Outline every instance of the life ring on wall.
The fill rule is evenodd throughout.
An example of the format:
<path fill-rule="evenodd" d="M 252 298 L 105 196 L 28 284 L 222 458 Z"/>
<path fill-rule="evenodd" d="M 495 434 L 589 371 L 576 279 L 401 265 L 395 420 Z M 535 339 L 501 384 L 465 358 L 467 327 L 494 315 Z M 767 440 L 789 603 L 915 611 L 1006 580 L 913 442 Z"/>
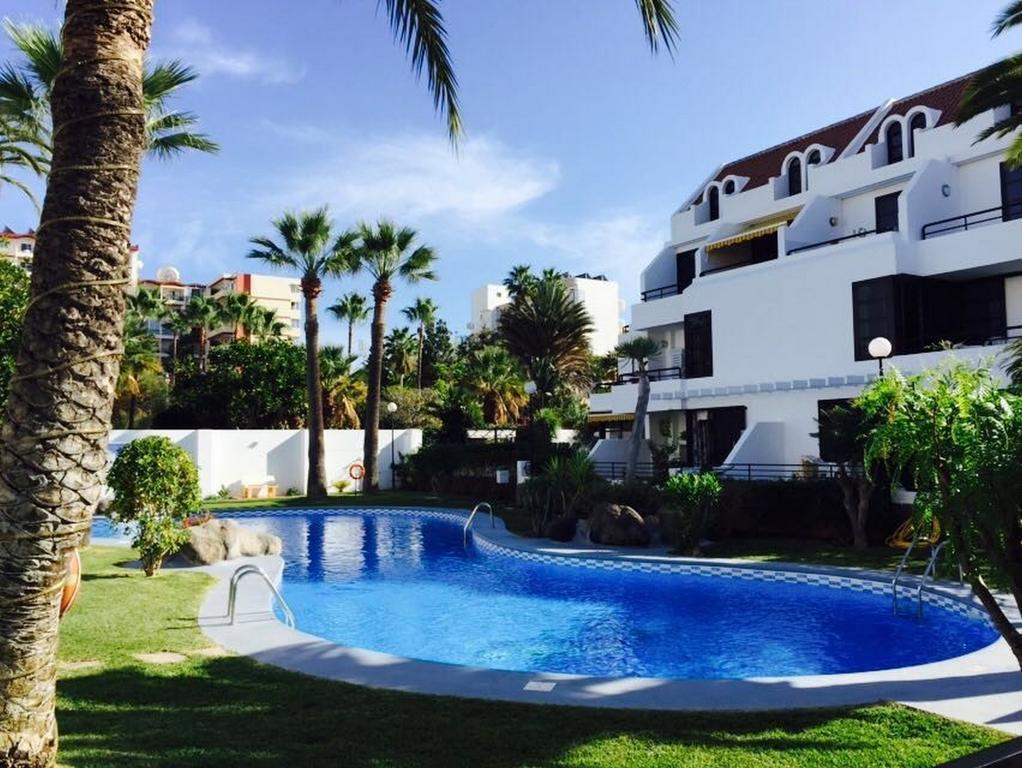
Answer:
<path fill-rule="evenodd" d="M 62 593 L 59 611 L 59 616 L 62 617 L 68 612 L 74 603 L 80 591 L 82 578 L 81 567 L 81 561 L 79 551 L 76 549 L 72 551 L 68 561 L 66 577 Z"/>
<path fill-rule="evenodd" d="M 365 475 L 365 466 L 360 462 L 357 461 L 349 465 L 349 475 L 351 479 L 357 481 L 363 479 Z"/>

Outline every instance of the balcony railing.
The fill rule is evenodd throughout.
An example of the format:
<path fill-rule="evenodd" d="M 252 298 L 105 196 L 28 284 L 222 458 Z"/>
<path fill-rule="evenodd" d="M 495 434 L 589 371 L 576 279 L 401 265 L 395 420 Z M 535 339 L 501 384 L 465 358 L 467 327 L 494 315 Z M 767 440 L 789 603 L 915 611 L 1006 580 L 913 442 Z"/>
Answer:
<path fill-rule="evenodd" d="M 641 301 L 645 302 L 679 294 L 678 284 L 672 284 L 646 290 L 641 292 Z"/>
<path fill-rule="evenodd" d="M 841 472 L 840 466 L 835 464 L 806 462 L 802 464 L 740 463 L 732 464 L 725 464 L 714 467 L 713 471 L 718 477 L 735 480 L 802 480 L 833 479 L 839 476 Z M 862 467 L 848 466 L 845 471 L 854 476 L 862 475 Z"/>
<path fill-rule="evenodd" d="M 667 380 L 679 379 L 683 378 L 683 371 L 679 366 L 653 369 L 647 370 L 647 376 L 650 382 L 655 382 Z M 626 384 L 638 383 L 640 375 L 636 372 L 632 373 L 620 374 L 615 383 L 618 384 Z"/>
<path fill-rule="evenodd" d="M 830 239 L 794 248 L 788 251 L 789 255 L 831 245 L 835 245 L 846 241 L 864 237 L 878 233 L 876 229 L 864 230 L 848 235 L 837 238 Z"/>
<path fill-rule="evenodd" d="M 921 238 L 926 239 L 954 232 L 963 231 L 994 222 L 1009 220 L 1022 216 L 1022 206 L 1016 205 L 1009 206 L 1008 211 L 1002 206 L 986 209 L 928 223 L 921 228 Z"/>

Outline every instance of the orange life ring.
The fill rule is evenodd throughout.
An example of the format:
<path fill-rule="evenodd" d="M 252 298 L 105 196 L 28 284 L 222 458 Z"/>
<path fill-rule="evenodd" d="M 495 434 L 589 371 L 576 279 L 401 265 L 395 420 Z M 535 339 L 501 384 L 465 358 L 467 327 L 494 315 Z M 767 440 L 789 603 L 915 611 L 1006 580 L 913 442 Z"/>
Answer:
<path fill-rule="evenodd" d="M 364 478 L 365 474 L 365 469 L 362 463 L 356 461 L 349 466 L 349 475 L 352 480 L 360 480 Z"/>
<path fill-rule="evenodd" d="M 62 593 L 59 611 L 59 616 L 62 617 L 68 612 L 74 603 L 80 591 L 82 578 L 81 569 L 81 561 L 79 552 L 76 548 L 72 552 L 68 561 L 66 578 Z"/>

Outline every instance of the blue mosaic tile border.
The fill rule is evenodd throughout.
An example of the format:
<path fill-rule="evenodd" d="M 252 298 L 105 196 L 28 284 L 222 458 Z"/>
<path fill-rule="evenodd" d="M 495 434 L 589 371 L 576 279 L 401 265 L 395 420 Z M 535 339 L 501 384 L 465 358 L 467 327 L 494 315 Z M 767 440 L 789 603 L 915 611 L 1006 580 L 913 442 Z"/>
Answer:
<path fill-rule="evenodd" d="M 886 596 L 890 595 L 890 581 L 807 571 L 772 569 L 727 565 L 657 562 L 548 554 L 507 547 L 474 533 L 472 539 L 477 549 L 486 554 L 557 566 L 628 572 L 670 574 L 684 573 L 705 576 L 775 582 L 796 583 L 840 589 L 848 589 Z M 290 508 L 242 509 L 222 510 L 222 514 L 237 518 L 254 517 L 296 517 L 312 513 L 335 514 L 357 513 L 396 514 L 416 517 L 437 519 L 464 526 L 467 510 L 460 513 L 446 508 L 361 507 L 294 507 Z M 923 602 L 977 620 L 989 620 L 984 610 L 964 599 L 960 599 L 926 589 L 923 593 Z M 915 591 L 909 583 L 905 592 L 911 595 Z"/>

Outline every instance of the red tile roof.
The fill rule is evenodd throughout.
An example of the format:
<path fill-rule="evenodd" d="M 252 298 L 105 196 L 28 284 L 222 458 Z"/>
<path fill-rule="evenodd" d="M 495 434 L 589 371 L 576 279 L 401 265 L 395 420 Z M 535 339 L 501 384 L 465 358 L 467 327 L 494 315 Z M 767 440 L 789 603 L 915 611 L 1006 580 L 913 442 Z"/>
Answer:
<path fill-rule="evenodd" d="M 873 109 L 740 159 L 727 163 L 716 175 L 715 180 L 720 181 L 730 175 L 750 178 L 744 189 L 751 189 L 764 185 L 773 177 L 781 175 L 781 166 L 786 156 L 792 151 L 802 151 L 815 143 L 834 148 L 835 152 L 830 161 L 835 160 L 877 111 Z M 904 115 L 917 104 L 941 111 L 937 126 L 953 121 L 955 108 L 969 82 L 976 73 L 971 73 L 896 101 L 887 114 Z M 877 139 L 875 129 L 864 143 L 875 143 Z"/>

